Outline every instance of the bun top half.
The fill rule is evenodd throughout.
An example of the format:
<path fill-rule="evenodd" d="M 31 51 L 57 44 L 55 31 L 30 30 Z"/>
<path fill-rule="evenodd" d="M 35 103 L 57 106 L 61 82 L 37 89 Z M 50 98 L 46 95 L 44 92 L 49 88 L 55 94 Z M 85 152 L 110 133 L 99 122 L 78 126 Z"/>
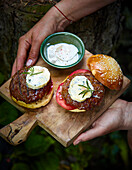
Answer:
<path fill-rule="evenodd" d="M 98 55 L 93 55 L 87 60 L 87 64 L 92 73 L 98 81 L 99 81 L 104 85 L 110 89 L 115 90 L 120 90 L 122 86 L 123 82 L 123 74 L 121 69 L 119 65 L 115 59 L 109 56 L 101 54 L 96 54 Z"/>

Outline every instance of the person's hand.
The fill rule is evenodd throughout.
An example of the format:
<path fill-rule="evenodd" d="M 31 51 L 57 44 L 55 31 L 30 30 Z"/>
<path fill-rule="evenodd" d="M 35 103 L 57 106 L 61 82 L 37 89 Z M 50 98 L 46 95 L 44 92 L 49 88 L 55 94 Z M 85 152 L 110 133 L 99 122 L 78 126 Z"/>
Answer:
<path fill-rule="evenodd" d="M 81 142 L 90 140 L 97 137 L 102 136 L 111 132 L 119 130 L 128 129 L 132 127 L 129 127 L 126 115 L 125 114 L 127 106 L 127 102 L 122 100 L 118 99 L 112 106 L 108 108 L 108 110 L 104 113 L 92 124 L 92 128 L 83 133 L 79 136 L 77 138 L 73 143 L 75 145 L 76 145 Z M 131 125 L 132 123 L 132 117 L 131 119 Z"/>
<path fill-rule="evenodd" d="M 15 72 L 23 67 L 26 60 L 27 60 L 26 65 L 26 66 L 33 65 L 35 64 L 38 58 L 39 54 L 40 47 L 43 40 L 49 35 L 55 32 L 62 31 L 63 31 L 65 27 L 69 24 L 65 18 L 60 13 L 55 7 L 51 8 L 41 20 L 32 28 L 24 35 L 19 39 L 19 43 L 18 47 L 17 56 L 13 65 L 12 72 L 12 77 L 15 73 Z"/>

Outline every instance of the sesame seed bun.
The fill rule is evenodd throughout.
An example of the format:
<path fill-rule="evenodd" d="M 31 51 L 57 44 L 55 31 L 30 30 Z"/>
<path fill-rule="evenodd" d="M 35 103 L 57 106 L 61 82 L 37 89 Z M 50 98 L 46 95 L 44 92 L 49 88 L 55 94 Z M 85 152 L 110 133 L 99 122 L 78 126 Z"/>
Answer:
<path fill-rule="evenodd" d="M 121 69 L 119 65 L 115 59 L 109 56 L 101 54 L 96 54 L 98 55 L 93 55 L 87 60 L 87 64 L 92 73 L 98 81 L 100 81 L 102 84 L 110 89 L 115 90 L 120 90 L 122 86 L 123 82 L 123 74 Z"/>

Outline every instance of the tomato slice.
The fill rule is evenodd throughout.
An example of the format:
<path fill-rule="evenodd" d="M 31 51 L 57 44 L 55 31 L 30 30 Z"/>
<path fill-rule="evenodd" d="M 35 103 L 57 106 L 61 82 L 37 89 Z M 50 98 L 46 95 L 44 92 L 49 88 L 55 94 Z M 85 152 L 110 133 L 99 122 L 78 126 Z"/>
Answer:
<path fill-rule="evenodd" d="M 67 102 L 63 99 L 61 94 L 62 90 L 62 85 L 63 85 L 65 81 L 59 85 L 56 93 L 56 99 L 57 103 L 65 109 L 68 110 L 72 110 L 77 109 L 75 107 L 65 103 Z M 88 70 L 84 69 L 81 69 L 77 70 L 71 73 L 68 77 L 69 77 L 76 73 L 82 73 L 91 72 Z"/>
<path fill-rule="evenodd" d="M 69 75 L 69 77 L 73 75 L 74 74 L 79 73 L 83 73 L 90 72 L 91 74 L 91 71 L 84 69 L 80 69 L 78 70 L 77 70 L 73 72 Z"/>
<path fill-rule="evenodd" d="M 65 109 L 68 110 L 72 110 L 77 109 L 75 107 L 68 104 L 66 104 L 66 102 L 62 97 L 61 93 L 62 89 L 62 85 L 65 83 L 61 83 L 58 87 L 56 94 L 56 99 L 57 103 Z"/>

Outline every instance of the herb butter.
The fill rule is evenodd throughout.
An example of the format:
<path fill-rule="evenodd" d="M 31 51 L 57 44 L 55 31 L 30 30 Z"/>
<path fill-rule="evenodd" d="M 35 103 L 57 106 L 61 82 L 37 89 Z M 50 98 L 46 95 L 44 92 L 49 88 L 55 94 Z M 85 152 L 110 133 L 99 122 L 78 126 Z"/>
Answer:
<path fill-rule="evenodd" d="M 76 101 L 79 102 L 85 101 L 86 99 L 91 97 L 94 90 L 94 89 L 90 81 L 84 76 L 75 76 L 71 81 L 69 87 L 68 92 L 70 95 L 71 99 Z M 89 86 L 89 90 L 87 90 L 87 86 Z M 85 95 L 81 92 L 85 92 L 86 91 Z"/>
<path fill-rule="evenodd" d="M 47 68 L 39 66 L 34 66 L 30 68 L 27 73 L 26 79 L 26 83 L 28 87 L 34 89 L 38 89 L 43 87 L 49 82 L 50 78 L 50 73 Z"/>

